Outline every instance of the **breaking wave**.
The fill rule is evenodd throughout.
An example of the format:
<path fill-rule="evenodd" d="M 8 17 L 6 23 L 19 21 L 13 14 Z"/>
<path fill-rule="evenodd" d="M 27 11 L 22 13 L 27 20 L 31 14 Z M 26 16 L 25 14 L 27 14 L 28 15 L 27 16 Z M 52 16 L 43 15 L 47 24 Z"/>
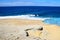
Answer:
<path fill-rule="evenodd" d="M 48 19 L 50 18 L 45 18 L 39 17 L 35 17 L 35 15 L 27 14 L 29 15 L 23 15 L 11 16 L 0 16 L 0 19 L 4 19 L 11 18 L 23 19 L 35 20 L 43 20 Z"/>

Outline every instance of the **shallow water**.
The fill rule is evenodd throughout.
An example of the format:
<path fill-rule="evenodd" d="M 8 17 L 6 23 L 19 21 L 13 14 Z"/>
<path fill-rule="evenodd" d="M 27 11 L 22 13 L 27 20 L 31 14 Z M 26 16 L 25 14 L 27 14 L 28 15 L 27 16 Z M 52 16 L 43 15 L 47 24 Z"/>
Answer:
<path fill-rule="evenodd" d="M 60 26 L 60 18 L 52 18 L 44 20 L 44 22 L 48 24 L 52 24 Z"/>

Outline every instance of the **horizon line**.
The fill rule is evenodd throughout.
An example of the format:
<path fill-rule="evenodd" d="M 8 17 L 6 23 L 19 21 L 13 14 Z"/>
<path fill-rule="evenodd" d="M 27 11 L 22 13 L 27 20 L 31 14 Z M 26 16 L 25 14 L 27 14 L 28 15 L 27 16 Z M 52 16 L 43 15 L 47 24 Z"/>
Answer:
<path fill-rule="evenodd" d="M 0 6 L 1 7 L 20 7 L 18 6 Z M 40 6 L 43 7 L 60 7 L 60 6 Z M 39 7 L 38 5 L 37 7 Z"/>

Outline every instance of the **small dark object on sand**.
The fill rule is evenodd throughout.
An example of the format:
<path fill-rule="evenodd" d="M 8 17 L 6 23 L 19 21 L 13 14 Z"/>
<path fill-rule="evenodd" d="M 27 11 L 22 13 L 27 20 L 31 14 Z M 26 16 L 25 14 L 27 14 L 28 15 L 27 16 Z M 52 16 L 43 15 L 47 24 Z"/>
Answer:
<path fill-rule="evenodd" d="M 19 39 L 19 37 L 16 38 Z"/>
<path fill-rule="evenodd" d="M 31 29 L 27 29 L 24 31 L 28 31 L 34 29 L 32 28 Z"/>
<path fill-rule="evenodd" d="M 37 30 L 41 30 L 42 32 L 43 28 L 43 27 L 42 27 Z"/>
<path fill-rule="evenodd" d="M 27 38 L 29 35 L 27 31 L 26 34 Z"/>

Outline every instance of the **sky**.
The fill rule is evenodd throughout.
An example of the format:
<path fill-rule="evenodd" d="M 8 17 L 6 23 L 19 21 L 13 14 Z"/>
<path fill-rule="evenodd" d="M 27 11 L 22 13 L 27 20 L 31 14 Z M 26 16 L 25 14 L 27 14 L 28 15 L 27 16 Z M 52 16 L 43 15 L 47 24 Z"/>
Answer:
<path fill-rule="evenodd" d="M 0 0 L 0 6 L 60 6 L 60 0 Z"/>

